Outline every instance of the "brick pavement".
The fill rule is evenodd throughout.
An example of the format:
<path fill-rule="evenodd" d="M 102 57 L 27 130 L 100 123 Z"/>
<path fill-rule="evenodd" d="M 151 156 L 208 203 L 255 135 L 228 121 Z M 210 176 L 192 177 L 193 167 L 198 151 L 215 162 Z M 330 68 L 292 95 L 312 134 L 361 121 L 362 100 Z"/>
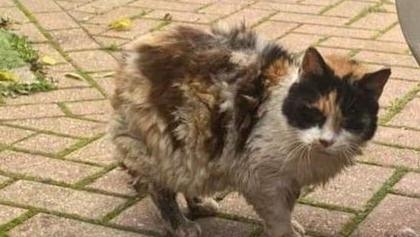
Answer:
<path fill-rule="evenodd" d="M 112 90 L 112 78 L 108 75 L 115 67 L 120 56 L 118 49 L 130 43 L 134 38 L 158 30 L 164 30 L 181 23 L 204 28 L 217 21 L 236 22 L 245 18 L 259 32 L 297 52 L 301 51 L 311 44 L 316 46 L 323 52 L 335 52 L 347 54 L 375 67 L 386 65 L 393 67 L 393 78 L 386 88 L 381 103 L 381 125 L 374 142 L 359 160 L 356 166 L 324 187 L 316 189 L 302 197 L 295 216 L 307 229 L 309 236 L 316 237 L 342 236 L 379 237 L 404 225 L 420 231 L 420 102 L 419 91 L 420 71 L 410 54 L 400 31 L 393 0 L 84 0 L 0 0 L 0 16 L 7 15 L 18 23 L 14 25 L 16 31 L 29 37 L 41 54 L 53 57 L 59 63 L 48 69 L 47 73 L 58 81 L 58 90 L 7 100 L 5 105 L 0 106 L 0 236 L 20 237 L 71 236 L 116 236 L 126 237 L 161 236 L 162 231 L 153 214 L 149 198 L 136 195 L 128 185 L 128 176 L 119 170 L 110 156 L 110 145 L 104 136 L 110 108 L 107 98 Z M 239 195 L 230 194 L 221 202 L 222 208 L 217 217 L 199 220 L 208 236 L 255 237 L 262 236 L 262 228 L 254 212 Z M 108 23 L 124 17 L 132 17 L 134 25 L 130 31 L 118 32 L 108 28 Z M 84 80 L 73 80 L 63 75 L 70 72 L 82 74 Z"/>

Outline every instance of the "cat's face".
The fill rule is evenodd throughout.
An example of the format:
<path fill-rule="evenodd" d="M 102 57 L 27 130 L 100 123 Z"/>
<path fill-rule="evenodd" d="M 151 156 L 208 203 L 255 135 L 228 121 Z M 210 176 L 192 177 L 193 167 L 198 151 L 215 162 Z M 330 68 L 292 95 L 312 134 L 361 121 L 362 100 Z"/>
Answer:
<path fill-rule="evenodd" d="M 287 119 L 288 124 L 296 130 L 297 138 L 304 144 L 311 145 L 329 153 L 336 153 L 359 146 L 372 138 L 377 128 L 378 100 L 382 92 L 384 86 L 391 72 L 390 69 L 385 69 L 372 73 L 368 73 L 361 75 L 356 75 L 350 72 L 344 75 L 335 72 L 334 68 L 327 65 L 321 55 L 313 48 L 309 48 L 306 52 L 302 62 L 298 81 L 292 85 L 284 102 L 282 111 Z M 347 61 L 347 63 L 357 66 L 355 62 Z"/>

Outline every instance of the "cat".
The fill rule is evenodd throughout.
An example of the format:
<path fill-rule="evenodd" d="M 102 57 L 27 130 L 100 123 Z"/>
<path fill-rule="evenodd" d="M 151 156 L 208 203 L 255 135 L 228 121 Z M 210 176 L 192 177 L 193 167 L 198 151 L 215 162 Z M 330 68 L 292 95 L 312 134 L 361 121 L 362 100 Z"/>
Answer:
<path fill-rule="evenodd" d="M 302 186 L 324 184 L 341 171 L 354 163 L 354 158 L 374 135 L 377 128 L 378 100 L 391 73 L 389 67 L 369 73 L 356 61 L 337 56 L 322 56 L 314 47 L 309 47 L 301 57 L 294 56 L 278 44 L 264 40 L 244 25 L 229 28 L 214 27 L 209 32 L 189 27 L 180 27 L 141 38 L 128 50 L 115 79 L 116 88 L 112 100 L 114 112 L 110 133 L 116 148 L 116 157 L 135 179 L 134 187 L 140 192 L 147 190 L 172 236 L 181 237 L 199 237 L 201 232 L 199 225 L 184 216 L 176 200 L 177 193 L 182 193 L 186 198 L 189 209 L 195 216 L 213 214 L 217 209 L 217 203 L 208 197 L 217 191 L 230 190 L 240 192 L 263 220 L 269 237 L 304 237 L 304 229 L 290 217 Z"/>

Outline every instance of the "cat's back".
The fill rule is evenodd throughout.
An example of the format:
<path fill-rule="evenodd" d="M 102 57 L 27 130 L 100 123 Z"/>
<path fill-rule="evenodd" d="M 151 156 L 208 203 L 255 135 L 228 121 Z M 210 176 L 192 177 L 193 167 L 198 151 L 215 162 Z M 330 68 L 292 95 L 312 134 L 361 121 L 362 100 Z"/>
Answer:
<path fill-rule="evenodd" d="M 271 79 L 276 80 L 287 73 L 287 65 L 291 60 L 286 51 L 277 45 L 264 43 L 255 33 L 244 26 L 229 28 L 214 28 L 209 32 L 189 27 L 178 27 L 166 32 L 158 33 L 139 40 L 132 45 L 127 58 L 116 77 L 116 88 L 113 100 L 114 109 L 122 115 L 128 122 L 128 126 L 134 129 L 144 137 L 153 137 L 157 146 L 158 140 L 164 137 L 170 138 L 166 142 L 176 148 L 180 146 L 198 150 L 212 156 L 222 151 L 225 141 L 226 127 L 233 119 L 239 128 L 243 126 L 238 123 L 249 122 L 248 116 L 253 116 L 256 104 L 263 98 L 265 93 L 264 84 L 271 83 L 270 75 L 266 75 L 264 82 L 261 76 L 266 65 L 276 65 L 275 69 L 266 68 L 265 72 L 272 75 Z M 276 59 L 280 63 L 273 63 Z"/>

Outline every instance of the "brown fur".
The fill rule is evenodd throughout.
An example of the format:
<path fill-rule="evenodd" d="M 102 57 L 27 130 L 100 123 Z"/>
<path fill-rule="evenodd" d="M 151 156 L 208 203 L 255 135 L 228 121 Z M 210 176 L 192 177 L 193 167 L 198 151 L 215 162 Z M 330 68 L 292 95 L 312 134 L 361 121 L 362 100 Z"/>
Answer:
<path fill-rule="evenodd" d="M 340 55 L 336 55 L 332 54 L 333 55 L 328 55 L 324 58 L 326 62 L 333 70 L 337 76 L 341 78 L 345 78 L 346 75 L 352 75 L 353 80 L 360 80 L 362 77 L 366 72 L 366 68 L 356 61 L 344 56 Z"/>

